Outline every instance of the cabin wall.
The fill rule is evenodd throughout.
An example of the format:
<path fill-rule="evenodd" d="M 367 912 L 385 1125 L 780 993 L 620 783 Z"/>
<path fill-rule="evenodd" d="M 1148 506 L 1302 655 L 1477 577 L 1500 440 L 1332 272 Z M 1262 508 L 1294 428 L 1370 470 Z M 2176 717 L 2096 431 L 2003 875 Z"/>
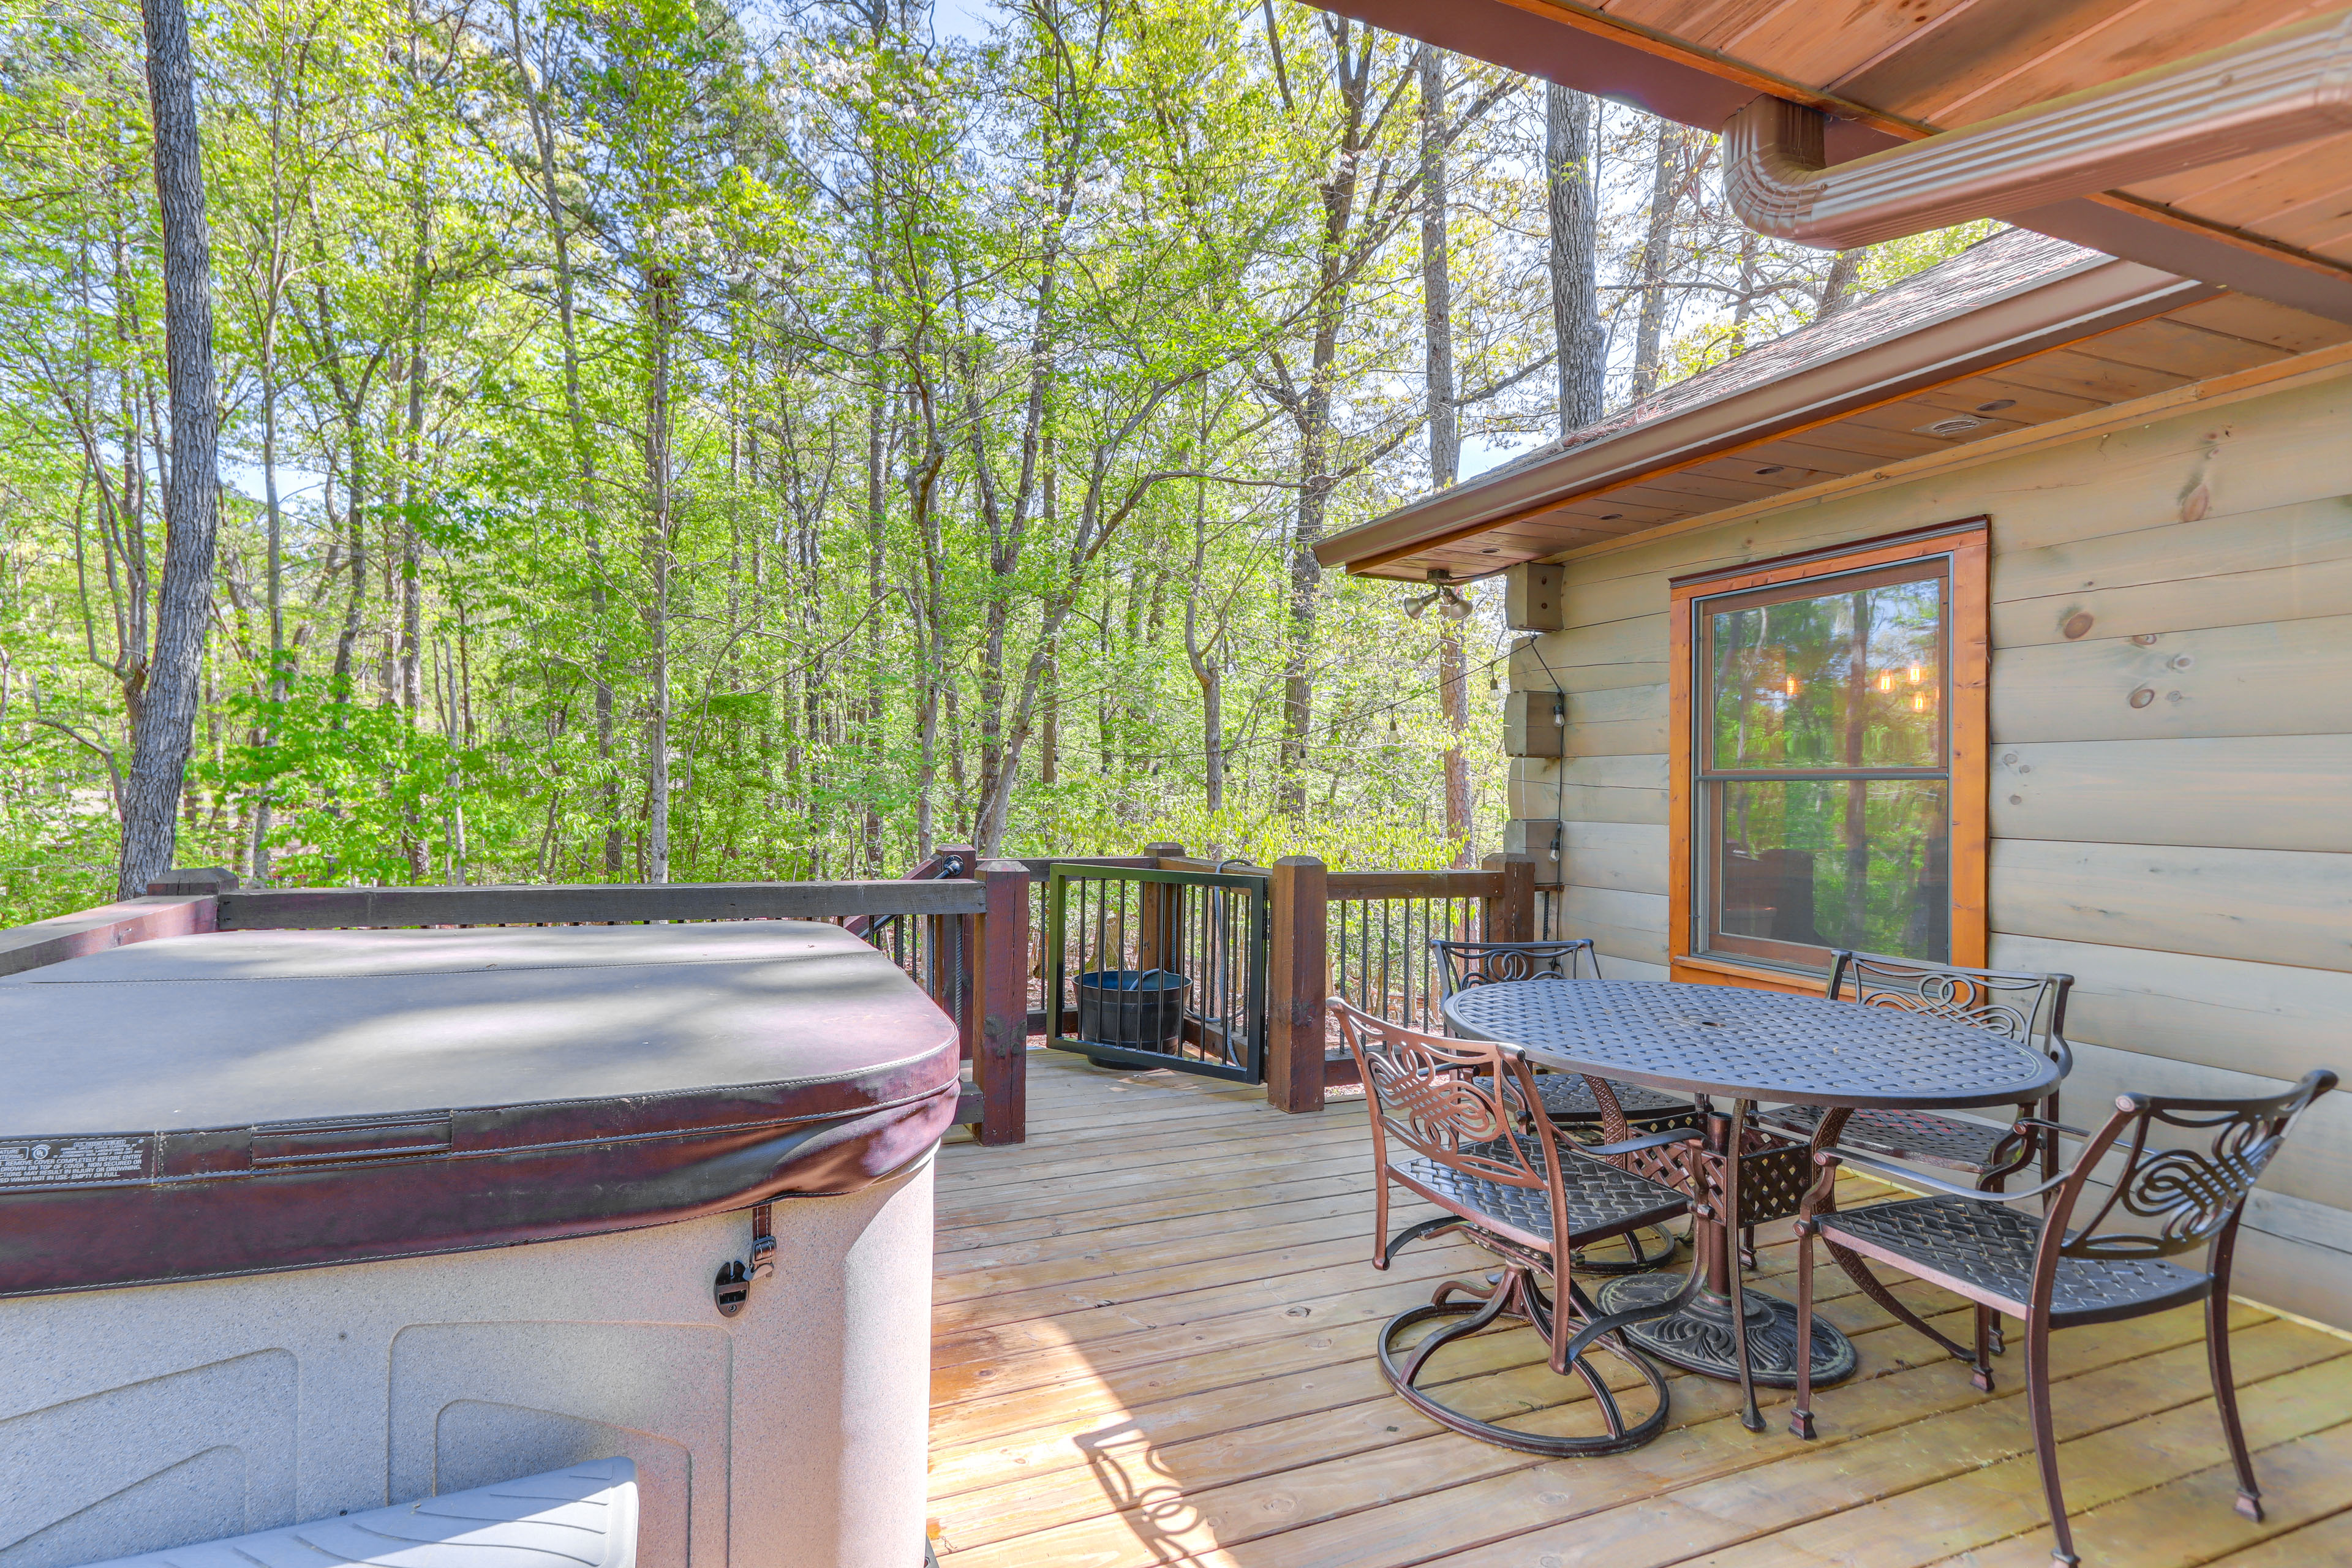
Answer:
<path fill-rule="evenodd" d="M 1846 493 L 1566 563 L 1559 585 L 1564 629 L 1524 638 L 1510 664 L 1513 691 L 1568 692 L 1563 726 L 1531 721 L 1517 749 L 1561 751 L 1513 763 L 1513 842 L 1559 878 L 1566 929 L 1595 939 L 1610 975 L 1664 979 L 1667 950 L 1667 605 L 1670 576 L 1984 514 L 1991 532 L 1990 963 L 2004 968 L 2074 973 L 2077 1069 L 2065 1089 L 2069 1120 L 2089 1115 L 2118 1089 L 2222 1095 L 2328 1064 L 2352 1074 L 2352 378 L 2189 414 L 1906 483 Z M 2315 1108 L 2258 1194 L 2240 1265 L 2242 1293 L 2341 1326 L 2352 1326 L 2352 1094 L 2339 1090 Z"/>

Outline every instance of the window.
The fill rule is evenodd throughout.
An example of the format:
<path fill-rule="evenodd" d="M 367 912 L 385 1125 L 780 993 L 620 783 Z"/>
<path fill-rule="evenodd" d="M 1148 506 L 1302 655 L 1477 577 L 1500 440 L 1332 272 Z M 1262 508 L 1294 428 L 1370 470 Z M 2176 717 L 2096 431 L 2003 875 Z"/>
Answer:
<path fill-rule="evenodd" d="M 1970 965 L 1983 963 L 1985 536 L 1980 521 L 1849 549 L 1675 581 L 1675 953 L 1700 980 L 1748 967 L 1819 973 L 1837 947 Z"/>

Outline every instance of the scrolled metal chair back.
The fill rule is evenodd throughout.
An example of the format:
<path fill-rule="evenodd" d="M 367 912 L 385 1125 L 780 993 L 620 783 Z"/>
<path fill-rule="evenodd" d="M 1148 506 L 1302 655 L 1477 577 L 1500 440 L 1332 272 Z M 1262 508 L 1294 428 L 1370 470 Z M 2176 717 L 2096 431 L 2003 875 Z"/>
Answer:
<path fill-rule="evenodd" d="M 1852 952 L 1835 952 L 1826 994 L 1832 999 L 1917 1012 L 1983 1028 L 2035 1047 L 2061 1061 L 2062 1069 L 2071 1068 L 2071 1053 L 2064 1039 L 2065 1014 L 2072 975 L 1996 971 L 1933 964 Z"/>
<path fill-rule="evenodd" d="M 2323 1069 L 2311 1072 L 2283 1095 L 2235 1100 L 2175 1099 L 2132 1093 L 2119 1095 L 2109 1121 L 2089 1140 L 2050 1217 L 2052 1229 L 2062 1234 L 2057 1256 L 2113 1261 L 2167 1258 L 2205 1245 L 2230 1226 L 2302 1112 L 2337 1082 L 2336 1073 Z M 2101 1159 L 2119 1152 L 2124 1163 L 2096 1210 L 2069 1230 L 2067 1222 Z M 2161 1125 L 2210 1134 L 2203 1148 L 2150 1148 L 2151 1132 Z"/>
<path fill-rule="evenodd" d="M 1557 1154 L 1549 1150 L 1549 1121 L 1529 1110 L 1541 1104 L 1523 1054 L 1514 1046 L 1432 1036 L 1380 1018 L 1334 997 L 1328 1006 L 1359 1068 L 1371 1107 L 1373 1130 L 1382 1161 L 1387 1160 L 1385 1139 L 1392 1137 L 1415 1152 L 1446 1166 L 1506 1184 L 1541 1188 L 1550 1184 L 1548 1171 Z"/>
<path fill-rule="evenodd" d="M 1449 998 L 1466 989 L 1484 984 L 1539 979 L 1563 980 L 1580 978 L 1579 970 L 1594 950 L 1588 941 L 1517 942 L 1441 940 L 1433 940 L 1430 945 L 1438 957 L 1443 994 Z"/>

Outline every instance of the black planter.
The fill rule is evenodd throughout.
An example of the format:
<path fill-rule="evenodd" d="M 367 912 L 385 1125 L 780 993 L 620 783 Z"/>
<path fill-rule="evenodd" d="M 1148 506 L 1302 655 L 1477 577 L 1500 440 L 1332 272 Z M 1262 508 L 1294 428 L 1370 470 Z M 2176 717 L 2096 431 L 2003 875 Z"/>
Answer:
<path fill-rule="evenodd" d="M 1082 1041 L 1127 1048 L 1169 1052 L 1181 1035 L 1190 979 L 1161 969 L 1087 972 L 1079 975 L 1076 982 L 1078 1037 Z"/>

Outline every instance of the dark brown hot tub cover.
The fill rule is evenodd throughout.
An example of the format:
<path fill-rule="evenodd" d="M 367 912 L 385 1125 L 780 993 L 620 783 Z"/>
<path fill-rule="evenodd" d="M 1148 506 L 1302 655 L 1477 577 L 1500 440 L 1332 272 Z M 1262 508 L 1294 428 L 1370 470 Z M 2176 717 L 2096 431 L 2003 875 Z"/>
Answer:
<path fill-rule="evenodd" d="M 682 1220 L 777 1198 L 850 1193 L 926 1156 L 952 1119 L 960 1078 L 955 1025 L 885 956 L 836 927 L 794 921 L 672 926 L 216 933 L 138 944 L 0 979 L 0 1297 L 139 1284 L 480 1248 Z"/>

